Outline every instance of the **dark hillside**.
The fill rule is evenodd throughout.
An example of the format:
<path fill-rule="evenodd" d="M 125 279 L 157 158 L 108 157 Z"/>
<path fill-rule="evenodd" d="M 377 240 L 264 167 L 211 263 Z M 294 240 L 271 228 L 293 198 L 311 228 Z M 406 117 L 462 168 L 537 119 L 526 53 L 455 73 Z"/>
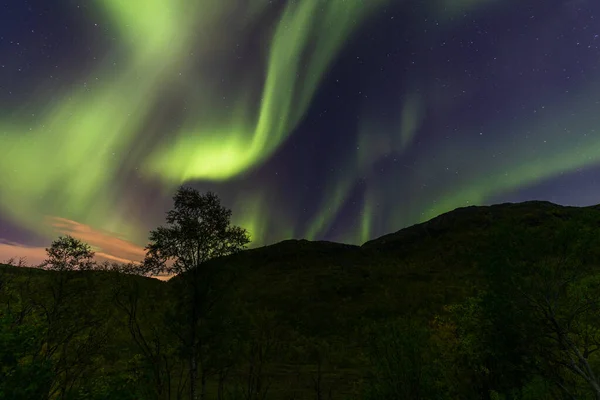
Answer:
<path fill-rule="evenodd" d="M 574 222 L 583 230 L 600 228 L 600 210 L 593 207 L 580 208 L 559 206 L 548 202 L 528 202 L 515 204 L 503 204 L 486 207 L 466 207 L 449 212 L 424 223 L 410 227 L 368 242 L 359 247 L 326 242 L 315 242 L 291 240 L 211 261 L 238 271 L 240 279 L 236 282 L 247 301 L 268 305 L 275 305 L 287 314 L 293 310 L 296 318 L 306 317 L 301 326 L 312 326 L 322 332 L 329 325 L 333 331 L 340 318 L 356 321 L 359 316 L 388 315 L 392 313 L 417 312 L 423 308 L 445 303 L 471 291 L 473 287 L 482 277 L 478 265 L 491 249 L 501 249 L 504 244 L 499 241 L 511 237 L 550 237 L 568 222 Z"/>
<path fill-rule="evenodd" d="M 599 206 L 585 207 L 572 207 L 562 206 L 543 201 L 531 201 L 520 203 L 507 203 L 489 206 L 471 206 L 457 209 L 440 215 L 426 222 L 412 226 L 367 242 L 361 248 L 395 252 L 410 249 L 413 244 L 422 245 L 429 238 L 447 240 L 451 237 L 457 240 L 470 240 L 491 233 L 500 226 L 510 225 L 517 229 L 532 227 L 538 227 L 541 231 L 545 229 L 551 229 L 564 221 L 580 218 L 595 217 L 600 221 L 600 214 L 596 214 Z"/>
<path fill-rule="evenodd" d="M 528 202 L 517 204 L 503 204 L 486 207 L 465 207 L 443 214 L 429 221 L 368 242 L 360 247 L 324 242 L 311 242 L 304 240 L 291 240 L 211 261 L 216 267 L 237 271 L 233 290 L 236 302 L 248 310 L 271 310 L 288 341 L 301 336 L 309 341 L 322 340 L 333 343 L 343 343 L 348 350 L 363 346 L 363 328 L 374 322 L 412 315 L 429 320 L 446 305 L 456 303 L 486 286 L 486 262 L 518 242 L 541 239 L 545 249 L 526 250 L 533 258 L 548 256 L 559 249 L 555 233 L 567 226 L 577 225 L 583 234 L 600 227 L 600 210 L 593 207 L 565 207 L 546 202 Z M 358 373 L 362 360 L 347 353 L 338 360 L 338 367 L 352 376 Z M 280 353 L 275 356 L 275 370 L 286 369 L 290 354 Z M 347 394 L 349 386 L 338 382 L 337 390 Z M 347 377 L 340 382 L 346 382 L 351 378 Z M 359 354 L 358 350 L 349 353 Z"/>

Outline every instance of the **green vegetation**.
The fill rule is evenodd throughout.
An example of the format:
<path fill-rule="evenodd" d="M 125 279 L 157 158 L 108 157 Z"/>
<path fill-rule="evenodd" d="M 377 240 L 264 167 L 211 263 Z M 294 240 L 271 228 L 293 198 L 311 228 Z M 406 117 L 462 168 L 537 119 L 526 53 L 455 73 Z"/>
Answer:
<path fill-rule="evenodd" d="M 174 208 L 167 216 L 167 225 L 151 232 L 147 258 L 141 266 L 89 263 L 93 254 L 86 245 L 69 237 L 58 238 L 49 249 L 45 270 L 14 265 L 0 266 L 0 398 L 13 399 L 368 399 L 600 399 L 600 242 L 600 207 L 574 208 L 539 202 L 463 208 L 359 246 L 292 240 L 253 250 L 242 250 L 248 239 L 243 229 L 229 225 L 230 212 L 221 206 L 216 196 L 183 188 L 176 194 Z M 167 282 L 142 276 L 165 269 L 179 274 Z"/>

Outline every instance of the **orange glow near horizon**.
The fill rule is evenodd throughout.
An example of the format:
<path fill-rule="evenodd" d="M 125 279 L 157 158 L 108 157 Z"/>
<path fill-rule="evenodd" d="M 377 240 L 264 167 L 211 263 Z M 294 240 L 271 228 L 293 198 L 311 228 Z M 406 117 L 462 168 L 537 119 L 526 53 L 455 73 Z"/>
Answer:
<path fill-rule="evenodd" d="M 69 235 L 90 245 L 95 253 L 95 257 L 96 261 L 101 262 L 105 261 L 116 262 L 125 264 L 130 263 L 139 263 L 144 257 L 145 253 L 144 248 L 133 243 L 116 236 L 110 232 L 101 231 L 79 222 L 59 217 L 48 217 L 44 220 L 56 231 L 57 235 Z M 24 258 L 28 266 L 39 266 L 46 258 L 46 252 L 45 247 L 32 247 L 19 243 L 8 241 L 3 241 L 0 237 L 0 263 L 5 262 L 12 258 L 17 259 Z M 172 276 L 153 276 L 160 280 L 168 280 Z"/>
<path fill-rule="evenodd" d="M 53 227 L 57 233 L 64 235 L 70 235 L 90 245 L 96 253 L 97 257 L 119 262 L 124 263 L 133 262 L 138 263 L 143 259 L 145 252 L 143 248 L 133 243 L 116 236 L 113 233 L 101 231 L 79 222 L 59 217 L 46 217 L 47 223 Z"/>

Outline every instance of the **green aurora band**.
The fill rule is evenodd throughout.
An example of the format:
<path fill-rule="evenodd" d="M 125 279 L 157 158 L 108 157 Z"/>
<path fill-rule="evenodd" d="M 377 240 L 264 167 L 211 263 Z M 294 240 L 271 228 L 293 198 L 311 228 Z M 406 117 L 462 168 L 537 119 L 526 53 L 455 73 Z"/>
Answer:
<path fill-rule="evenodd" d="M 331 177 L 319 213 L 311 222 L 306 235 L 310 239 L 315 239 L 327 232 L 337 217 L 337 211 L 346 204 L 361 180 L 368 182 L 371 174 L 378 175 L 379 185 L 367 187 L 364 192 L 361 217 L 356 225 L 348 227 L 335 240 L 350 243 L 363 243 L 371 238 L 370 231 L 393 232 L 402 227 L 425 221 L 455 208 L 486 203 L 500 195 L 522 189 L 563 174 L 600 164 L 600 104 L 597 100 L 597 94 L 600 90 L 600 75 L 590 78 L 588 86 L 578 88 L 554 103 L 549 102 L 526 125 L 511 123 L 502 119 L 486 122 L 487 134 L 498 139 L 484 147 L 474 145 L 472 139 L 478 132 L 465 132 L 448 142 L 439 142 L 428 148 L 425 157 L 419 158 L 414 165 L 400 167 L 388 176 L 387 180 L 381 177 L 378 165 L 380 161 L 392 158 L 402 160 L 402 156 L 417 136 L 427 109 L 452 109 L 452 103 L 434 89 L 412 90 L 403 95 L 403 103 L 399 111 L 396 135 L 390 134 L 390 128 L 370 116 L 372 109 L 365 112 L 365 121 L 360 128 L 355 153 L 346 155 L 346 159 Z M 442 16 L 450 17 L 475 6 L 492 5 L 497 6 L 499 1 L 474 1 L 447 3 Z M 448 165 L 451 169 L 453 186 L 447 187 Z M 513 44 L 507 43 L 505 51 L 506 56 L 514 52 Z M 421 191 L 424 181 L 434 190 Z M 540 108 L 539 102 L 529 105 L 530 109 Z M 552 99 L 551 93 L 540 98 Z"/>
<path fill-rule="evenodd" d="M 123 174 L 140 174 L 150 182 L 159 182 L 166 194 L 185 181 L 230 181 L 267 161 L 297 127 L 334 59 L 359 24 L 390 1 L 306 0 L 286 3 L 270 35 L 262 73 L 227 94 L 236 100 L 232 108 L 220 109 L 215 100 L 223 95 L 203 80 L 202 73 L 193 78 L 179 76 L 191 54 L 210 57 L 221 47 L 232 45 L 263 18 L 271 2 L 251 0 L 240 10 L 240 0 L 165 1 L 161 0 L 106 0 L 95 2 L 111 26 L 119 32 L 117 53 L 128 55 L 115 66 L 113 53 L 106 55 L 84 84 L 78 83 L 52 99 L 50 107 L 30 106 L 0 118 L 0 138 L 4 155 L 0 158 L 0 188 L 0 209 L 20 226 L 50 237 L 55 231 L 42 223 L 45 216 L 56 216 L 71 219 L 144 245 L 147 233 L 130 214 L 136 206 L 119 177 Z M 397 171 L 383 187 L 367 187 L 358 226 L 349 228 L 338 240 L 357 243 L 366 241 L 375 230 L 395 231 L 402 226 L 424 220 L 460 206 L 484 203 L 497 195 L 600 162 L 600 137 L 593 127 L 599 126 L 597 96 L 600 80 L 598 75 L 593 84 L 572 93 L 570 98 L 549 106 L 529 127 L 495 121 L 498 139 L 493 146 L 475 149 L 470 141 L 435 144 L 410 170 Z M 255 245 L 264 244 L 267 230 L 276 231 L 279 240 L 294 236 L 315 239 L 327 231 L 359 182 L 373 173 L 379 160 L 392 154 L 401 156 L 418 137 L 418 131 L 433 97 L 413 91 L 403 94 L 396 137 L 388 135 L 372 117 L 360 130 L 355 154 L 348 154 L 343 166 L 331 176 L 319 212 L 309 220 L 306 229 L 298 233 L 284 207 L 274 211 L 273 202 L 281 199 L 264 188 L 240 193 L 233 205 L 235 222 L 249 228 Z M 179 127 L 168 129 L 169 135 L 160 146 L 152 146 L 154 135 L 165 138 L 147 127 L 165 89 L 192 79 L 196 79 L 199 85 L 189 85 L 193 102 Z M 408 180 L 414 185 L 441 180 L 448 164 L 461 171 L 454 187 L 441 186 L 408 202 L 408 208 L 399 210 L 391 204 L 407 195 L 397 192 L 395 181 Z M 438 0 L 434 11 L 440 18 L 501 2 L 490 0 Z M 233 32 L 223 21 L 239 13 L 241 27 Z M 538 134 L 556 131 L 553 142 L 543 143 Z M 576 135 L 565 136 L 564 127 L 580 127 Z M 392 215 L 381 216 L 382 209 L 392 209 Z M 46 88 L 39 88 L 39 97 L 44 97 Z M 195 106 L 203 111 L 199 119 Z M 538 139 L 539 146 L 528 145 Z"/>
<path fill-rule="evenodd" d="M 238 92 L 233 95 L 241 100 L 235 113 L 214 110 L 224 116 L 220 121 L 193 121 L 194 109 L 190 110 L 185 129 L 172 135 L 170 149 L 162 146 L 139 159 L 127 159 L 142 140 L 139 136 L 163 90 L 174 83 L 177 72 L 190 52 L 208 53 L 216 46 L 211 40 L 223 32 L 224 20 L 243 5 L 240 33 L 271 3 L 266 0 L 243 3 L 231 0 L 174 1 L 150 0 L 127 1 L 107 0 L 96 3 L 120 34 L 120 42 L 128 55 L 124 68 L 115 70 L 109 61 L 90 74 L 90 83 L 74 88 L 48 109 L 41 111 L 33 124 L 29 109 L 0 123 L 3 146 L 8 154 L 0 160 L 0 186 L 12 188 L 0 194 L 0 207 L 22 226 L 51 235 L 52 229 L 39 227 L 43 216 L 56 215 L 71 219 L 142 242 L 145 236 L 127 217 L 128 210 L 117 205 L 124 200 L 119 194 L 123 188 L 115 187 L 119 174 L 140 162 L 148 178 L 160 178 L 168 189 L 190 180 L 227 180 L 259 164 L 270 156 L 286 138 L 303 116 L 327 68 L 359 21 L 384 4 L 385 0 L 347 2 L 343 0 L 289 2 L 283 11 L 270 41 L 266 75 L 258 116 L 251 119 L 252 104 L 248 93 Z M 218 97 L 218 93 L 203 92 L 207 102 Z M 302 55 L 310 45 L 311 53 L 307 60 Z M 204 35 L 193 35 L 200 28 Z"/>
<path fill-rule="evenodd" d="M 377 6 L 383 4 L 385 0 L 356 1 L 334 0 L 323 1 L 311 0 L 288 3 L 276 27 L 270 47 L 267 64 L 266 78 L 260 101 L 260 107 L 257 118 L 244 118 L 249 104 L 241 104 L 241 111 L 234 112 L 232 120 L 225 119 L 214 126 L 205 127 L 203 123 L 189 123 L 190 127 L 178 134 L 174 145 L 170 148 L 158 150 L 149 160 L 149 168 L 152 173 L 160 175 L 168 181 L 182 182 L 194 179 L 225 180 L 237 175 L 267 159 L 287 137 L 304 115 L 325 72 L 352 30 L 356 28 L 356 21 L 364 17 Z M 312 53 L 305 59 L 302 54 L 310 47 Z M 307 62 L 302 70 L 302 61 Z"/>

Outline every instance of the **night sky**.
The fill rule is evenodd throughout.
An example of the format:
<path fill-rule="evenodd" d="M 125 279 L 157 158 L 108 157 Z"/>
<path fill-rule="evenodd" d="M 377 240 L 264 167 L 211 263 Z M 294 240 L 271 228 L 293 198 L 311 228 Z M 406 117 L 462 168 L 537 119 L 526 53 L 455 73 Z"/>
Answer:
<path fill-rule="evenodd" d="M 323 239 L 357 244 L 433 217 L 457 207 L 539 199 L 567 205 L 600 204 L 600 2 L 596 0 L 132 0 L 2 0 L 0 10 L 0 261 L 12 256 L 27 256 L 31 263 L 43 258 L 43 248 L 60 234 L 71 234 L 90 243 L 101 257 L 122 261 L 141 259 L 149 230 L 162 223 L 176 189 L 182 184 L 216 192 L 233 212 L 233 222 L 249 229 L 255 247 L 291 238 Z"/>

